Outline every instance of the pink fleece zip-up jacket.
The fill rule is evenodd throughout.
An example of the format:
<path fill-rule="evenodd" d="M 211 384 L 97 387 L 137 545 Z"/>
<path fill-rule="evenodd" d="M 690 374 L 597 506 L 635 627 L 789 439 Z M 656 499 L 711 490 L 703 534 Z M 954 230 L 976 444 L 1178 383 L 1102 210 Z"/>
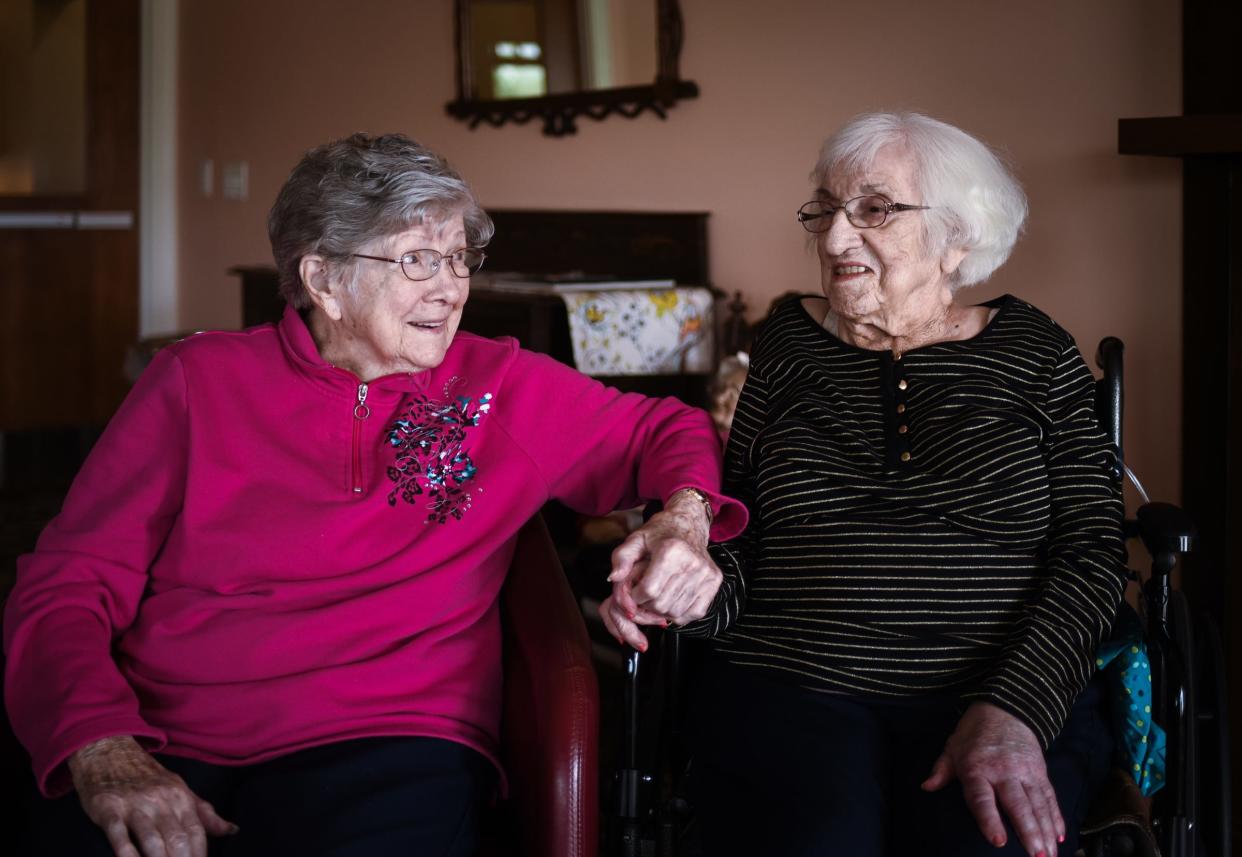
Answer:
<path fill-rule="evenodd" d="M 72 788 L 64 762 L 75 750 L 104 737 L 132 734 L 149 749 L 225 765 L 253 763 L 324 743 L 371 736 L 420 735 L 458 741 L 497 761 L 501 674 L 498 598 L 519 528 L 551 497 L 592 515 L 697 486 L 714 500 L 713 539 L 729 539 L 745 527 L 745 507 L 719 495 L 719 445 L 707 415 L 676 402 L 620 393 L 507 339 L 491 340 L 460 332 L 437 369 L 384 377 L 367 384 L 322 360 L 302 319 L 290 309 L 279 325 L 194 336 L 161 351 L 115 416 L 77 477 L 60 515 L 45 529 L 33 554 L 23 557 L 4 615 L 5 699 L 15 732 L 31 754 L 40 787 L 51 797 Z"/>

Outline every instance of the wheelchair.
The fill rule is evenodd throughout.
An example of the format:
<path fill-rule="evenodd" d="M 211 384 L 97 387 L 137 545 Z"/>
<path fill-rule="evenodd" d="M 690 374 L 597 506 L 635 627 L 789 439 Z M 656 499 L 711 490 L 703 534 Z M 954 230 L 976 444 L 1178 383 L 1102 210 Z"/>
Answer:
<path fill-rule="evenodd" d="M 1104 374 L 1096 383 L 1096 415 L 1116 449 L 1116 480 L 1130 478 L 1142 500 L 1134 518 L 1126 517 L 1126 539 L 1140 538 L 1152 560 L 1149 574 L 1128 573 L 1139 594 L 1140 617 L 1152 671 L 1153 719 L 1167 734 L 1165 786 L 1145 799 L 1129 774 L 1116 767 L 1080 831 L 1082 857 L 1221 857 L 1232 853 L 1227 702 L 1220 634 L 1210 616 L 1195 613 L 1172 581 L 1179 556 L 1192 548 L 1195 528 L 1180 508 L 1151 501 L 1123 461 L 1123 345 L 1119 338 L 1102 339 L 1095 359 Z M 629 650 L 624 660 L 626 675 L 620 757 L 610 796 L 605 796 L 605 854 L 620 857 L 697 857 L 701 854 L 694 826 L 693 809 L 686 797 L 686 781 L 694 762 L 685 754 L 683 705 L 687 676 L 704 642 L 645 628 L 654 644 L 647 655 Z"/>

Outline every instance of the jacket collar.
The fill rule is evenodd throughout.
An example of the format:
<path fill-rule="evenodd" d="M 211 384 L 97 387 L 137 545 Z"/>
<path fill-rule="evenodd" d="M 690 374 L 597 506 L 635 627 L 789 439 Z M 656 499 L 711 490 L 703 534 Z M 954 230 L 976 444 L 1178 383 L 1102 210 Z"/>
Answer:
<path fill-rule="evenodd" d="M 356 396 L 361 380 L 351 372 L 326 362 L 320 354 L 307 324 L 298 311 L 291 306 L 287 306 L 277 328 L 284 351 L 294 369 L 317 386 L 324 387 L 351 397 Z M 416 373 L 397 373 L 385 376 L 368 383 L 368 395 L 388 393 L 398 395 L 425 390 L 438 370 L 432 369 Z"/>

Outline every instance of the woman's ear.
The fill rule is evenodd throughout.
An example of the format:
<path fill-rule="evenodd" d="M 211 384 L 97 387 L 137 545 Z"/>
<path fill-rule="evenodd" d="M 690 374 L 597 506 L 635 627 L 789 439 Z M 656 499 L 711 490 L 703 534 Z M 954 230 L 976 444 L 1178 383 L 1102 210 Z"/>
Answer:
<path fill-rule="evenodd" d="M 964 248 L 958 247 L 949 247 L 942 253 L 940 264 L 942 275 L 946 278 L 950 278 L 954 275 L 967 254 L 968 251 Z"/>
<path fill-rule="evenodd" d="M 342 289 L 338 279 L 334 277 L 327 262 L 322 256 L 308 255 L 301 258 L 299 265 L 299 271 L 302 282 L 314 304 L 332 321 L 340 321 L 343 314 L 340 297 Z"/>

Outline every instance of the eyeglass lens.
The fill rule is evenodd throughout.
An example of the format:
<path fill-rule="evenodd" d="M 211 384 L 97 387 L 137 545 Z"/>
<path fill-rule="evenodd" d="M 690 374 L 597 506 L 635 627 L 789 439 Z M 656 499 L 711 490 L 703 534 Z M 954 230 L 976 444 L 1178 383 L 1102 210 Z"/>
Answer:
<path fill-rule="evenodd" d="M 460 278 L 468 277 L 482 268 L 485 255 L 482 251 L 472 248 L 463 248 L 445 256 L 434 250 L 420 250 L 403 254 L 400 261 L 403 272 L 409 279 L 418 281 L 428 279 L 436 275 L 444 261 L 448 262 L 453 273 Z"/>
<path fill-rule="evenodd" d="M 861 228 L 873 228 L 883 224 L 887 218 L 889 206 L 888 200 L 881 196 L 869 195 L 850 200 L 843 206 L 848 221 L 855 226 Z M 842 206 L 836 206 L 824 201 L 813 201 L 805 204 L 798 212 L 798 219 L 809 232 L 824 232 L 831 228 L 832 221 L 836 213 Z"/>

